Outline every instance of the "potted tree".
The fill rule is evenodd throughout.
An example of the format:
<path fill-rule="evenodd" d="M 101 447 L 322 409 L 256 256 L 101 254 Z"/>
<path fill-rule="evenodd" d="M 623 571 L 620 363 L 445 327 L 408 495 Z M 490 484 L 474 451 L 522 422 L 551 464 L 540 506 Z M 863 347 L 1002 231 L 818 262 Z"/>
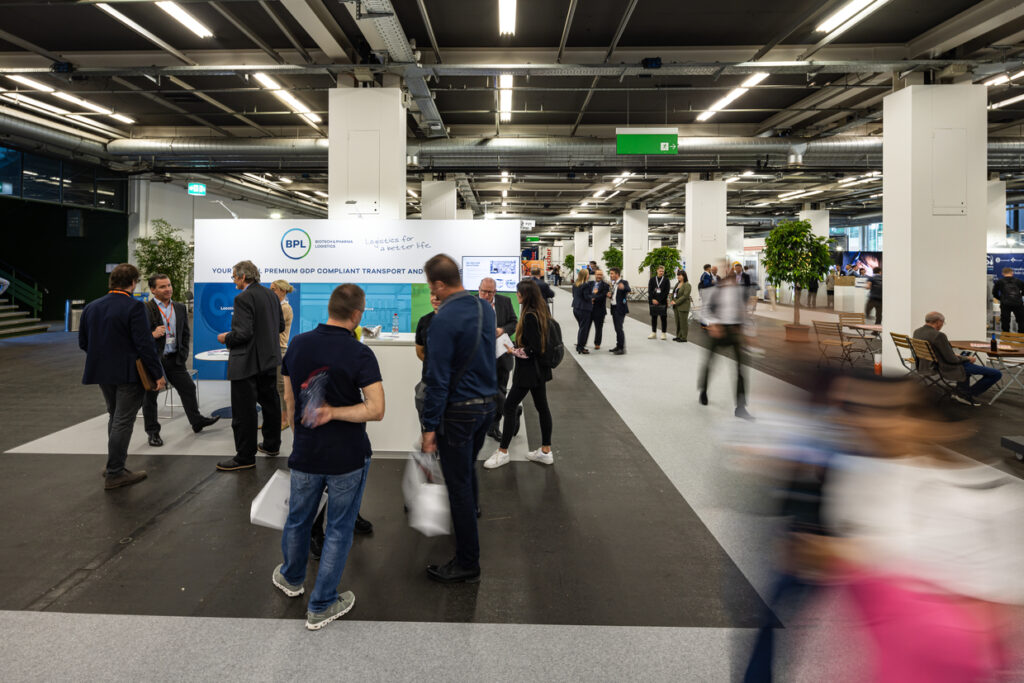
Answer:
<path fill-rule="evenodd" d="M 567 254 L 564 258 L 564 264 L 569 274 L 571 279 L 575 273 L 574 268 L 575 263 L 575 259 L 573 254 Z"/>
<path fill-rule="evenodd" d="M 641 274 L 645 269 L 649 269 L 651 276 L 653 276 L 658 266 L 664 266 L 668 275 L 672 278 L 680 266 L 680 260 L 679 249 L 672 247 L 658 247 L 648 253 L 638 269 Z"/>
<path fill-rule="evenodd" d="M 179 301 L 184 301 L 187 287 L 193 266 L 193 248 L 180 236 L 182 232 L 163 219 L 154 219 L 152 223 L 152 230 L 150 236 L 137 238 L 135 242 L 135 252 L 136 264 L 140 271 L 144 280 L 156 273 L 163 273 L 169 276 L 173 287 L 173 299 Z"/>
<path fill-rule="evenodd" d="M 602 253 L 602 260 L 606 269 L 611 268 L 618 268 L 621 270 L 623 263 L 623 252 L 619 249 L 614 247 L 610 247 Z"/>
<path fill-rule="evenodd" d="M 763 259 L 767 282 L 777 288 L 784 282 L 791 282 L 799 289 L 808 288 L 812 280 L 819 280 L 826 274 L 831 263 L 829 252 L 830 239 L 814 235 L 809 221 L 781 221 L 766 237 Z M 786 341 L 809 342 L 809 326 L 800 324 L 800 303 L 798 295 L 794 300 L 794 323 L 786 325 Z"/>

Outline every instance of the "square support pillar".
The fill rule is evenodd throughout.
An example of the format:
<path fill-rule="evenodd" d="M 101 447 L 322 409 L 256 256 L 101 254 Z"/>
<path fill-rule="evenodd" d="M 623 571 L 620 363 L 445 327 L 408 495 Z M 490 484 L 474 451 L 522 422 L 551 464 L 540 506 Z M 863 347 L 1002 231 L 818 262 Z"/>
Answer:
<path fill-rule="evenodd" d="M 592 227 L 592 259 L 597 261 L 599 266 L 603 268 L 608 264 L 603 264 L 603 253 L 610 247 L 611 241 L 611 225 L 596 225 Z"/>
<path fill-rule="evenodd" d="M 329 219 L 343 219 L 349 217 L 403 219 L 406 215 L 406 144 L 407 120 L 399 88 L 336 88 L 329 91 L 329 135 L 328 146 Z"/>
<path fill-rule="evenodd" d="M 590 234 L 585 230 L 578 230 L 574 235 L 574 254 L 575 270 L 585 266 L 589 259 L 589 242 Z"/>
<path fill-rule="evenodd" d="M 730 225 L 726 227 L 726 252 L 729 258 L 732 259 L 740 256 L 743 252 L 744 226 Z"/>
<path fill-rule="evenodd" d="M 821 236 L 828 239 L 830 234 L 830 212 L 827 210 L 808 210 L 799 211 L 798 216 L 798 220 L 805 220 L 811 223 L 814 236 Z"/>
<path fill-rule="evenodd" d="M 623 278 L 627 280 L 639 278 L 639 266 L 643 261 L 649 249 L 648 234 L 649 226 L 648 211 L 630 209 L 623 211 Z M 646 277 L 641 278 L 646 281 Z"/>
<path fill-rule="evenodd" d="M 453 220 L 457 218 L 457 193 L 455 181 L 433 181 L 423 180 L 421 187 L 421 218 L 427 220 Z"/>
<path fill-rule="evenodd" d="M 897 372 L 900 366 L 888 332 L 910 334 L 924 323 L 924 316 L 931 310 L 942 312 L 947 320 L 944 331 L 950 339 L 984 339 L 986 330 L 986 216 L 988 212 L 987 175 L 987 94 L 983 85 L 958 84 L 954 85 L 914 85 L 884 97 L 883 193 L 883 222 L 885 226 L 883 309 L 883 364 L 886 371 Z"/>
<path fill-rule="evenodd" d="M 704 263 L 715 265 L 725 259 L 727 249 L 726 226 L 727 186 L 724 181 L 689 181 L 686 186 L 685 208 L 686 224 L 683 258 L 689 276 L 700 275 Z"/>
<path fill-rule="evenodd" d="M 473 220 L 474 218 L 473 209 L 456 209 L 456 220 Z"/>

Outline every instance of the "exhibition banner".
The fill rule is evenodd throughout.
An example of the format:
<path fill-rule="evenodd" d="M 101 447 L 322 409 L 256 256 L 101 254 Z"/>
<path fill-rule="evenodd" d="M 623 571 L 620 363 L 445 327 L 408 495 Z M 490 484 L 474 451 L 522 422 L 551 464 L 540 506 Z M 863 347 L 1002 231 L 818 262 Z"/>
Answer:
<path fill-rule="evenodd" d="M 1014 272 L 1014 276 L 1020 278 L 1024 279 L 1024 253 L 989 253 L 987 256 L 987 274 L 992 278 L 997 278 L 1002 277 L 1002 269 L 1006 267 L 1011 267 Z"/>
<path fill-rule="evenodd" d="M 291 337 L 314 328 L 327 319 L 327 304 L 334 288 L 341 283 L 358 283 L 366 292 L 367 301 L 362 324 L 367 327 L 380 325 L 387 334 L 397 325 L 399 332 L 413 332 L 420 317 L 431 311 L 428 288 L 423 271 L 424 262 L 438 253 L 446 253 L 461 265 L 464 256 L 486 256 L 518 258 L 520 233 L 518 221 L 496 220 L 296 220 L 227 220 L 199 220 L 195 222 L 194 354 L 223 347 L 216 338 L 220 332 L 230 331 L 234 297 L 239 293 L 230 279 L 233 264 L 248 259 L 260 269 L 262 286 L 269 287 L 274 280 L 285 280 L 295 288 L 287 298 L 293 310 Z M 194 361 L 201 379 L 225 379 L 225 361 Z"/>

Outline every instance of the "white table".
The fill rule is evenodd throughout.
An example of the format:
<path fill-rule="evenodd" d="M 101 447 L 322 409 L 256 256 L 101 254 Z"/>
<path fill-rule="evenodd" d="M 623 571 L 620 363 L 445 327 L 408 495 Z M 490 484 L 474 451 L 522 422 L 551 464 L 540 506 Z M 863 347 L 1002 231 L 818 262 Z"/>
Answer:
<path fill-rule="evenodd" d="M 385 414 L 382 421 L 367 423 L 367 432 L 373 452 L 408 452 L 420 438 L 419 418 L 415 408 L 414 392 L 422 374 L 422 364 L 415 352 L 415 333 L 401 333 L 396 337 L 388 333 L 378 338 L 370 339 L 364 337 L 362 341 L 373 350 L 380 367 L 385 394 Z"/>
<path fill-rule="evenodd" d="M 221 348 L 200 352 L 195 355 L 195 360 L 205 361 L 228 362 L 230 351 L 226 348 Z M 211 411 L 211 416 L 221 417 L 227 419 L 231 419 L 233 415 L 231 405 Z M 257 411 L 259 412 L 260 408 L 257 404 Z M 198 376 L 196 381 L 198 382 Z"/>
<path fill-rule="evenodd" d="M 862 313 L 865 309 L 867 298 L 867 290 L 856 286 L 839 286 L 837 285 L 834 290 L 834 312 Z"/>

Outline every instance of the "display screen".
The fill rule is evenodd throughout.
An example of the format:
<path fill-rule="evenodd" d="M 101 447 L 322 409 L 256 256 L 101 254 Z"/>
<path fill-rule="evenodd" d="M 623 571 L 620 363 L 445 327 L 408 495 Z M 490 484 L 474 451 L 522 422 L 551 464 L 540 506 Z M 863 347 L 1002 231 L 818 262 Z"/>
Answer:
<path fill-rule="evenodd" d="M 496 281 L 496 291 L 501 292 L 514 292 L 519 281 L 520 260 L 515 256 L 463 256 L 462 261 L 462 279 L 463 285 L 467 290 L 476 291 L 482 279 L 489 277 Z"/>

